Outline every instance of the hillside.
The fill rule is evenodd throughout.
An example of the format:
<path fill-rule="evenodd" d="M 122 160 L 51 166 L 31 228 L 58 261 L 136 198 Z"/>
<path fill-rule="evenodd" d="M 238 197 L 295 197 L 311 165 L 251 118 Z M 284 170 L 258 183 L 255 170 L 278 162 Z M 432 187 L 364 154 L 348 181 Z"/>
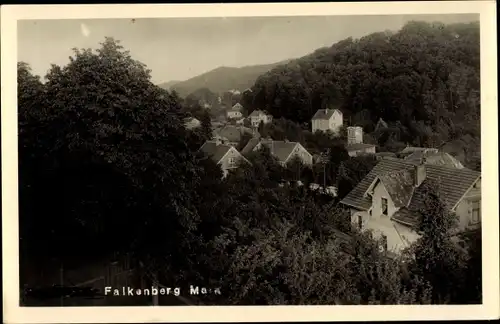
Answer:
<path fill-rule="evenodd" d="M 161 87 L 167 89 L 169 88 L 177 91 L 180 96 L 184 97 L 201 88 L 206 88 L 215 93 L 221 93 L 233 89 L 242 91 L 253 86 L 257 78 L 261 75 L 269 71 L 275 67 L 289 61 L 283 61 L 271 64 L 247 66 L 239 68 L 229 67 L 220 67 L 205 73 L 184 81 L 173 84 L 169 84 L 170 82 L 158 85 Z"/>
<path fill-rule="evenodd" d="M 345 123 L 363 126 L 366 133 L 372 133 L 379 118 L 383 118 L 391 126 L 383 132 L 374 135 L 382 149 L 394 149 L 407 143 L 417 146 L 440 147 L 447 143 L 465 143 L 468 157 L 476 156 L 479 150 L 480 118 L 479 23 L 456 24 L 426 23 L 413 21 L 405 25 L 400 31 L 393 33 L 388 32 L 374 33 L 360 39 L 349 38 L 301 58 L 276 67 L 258 78 L 252 90 L 243 97 L 242 104 L 249 109 L 266 109 L 276 118 L 282 117 L 300 124 L 307 123 L 317 110 L 326 106 L 340 108 L 344 114 Z"/>
<path fill-rule="evenodd" d="M 160 87 L 164 89 L 168 90 L 173 86 L 183 81 L 172 80 L 172 81 L 165 82 L 158 85 Z"/>

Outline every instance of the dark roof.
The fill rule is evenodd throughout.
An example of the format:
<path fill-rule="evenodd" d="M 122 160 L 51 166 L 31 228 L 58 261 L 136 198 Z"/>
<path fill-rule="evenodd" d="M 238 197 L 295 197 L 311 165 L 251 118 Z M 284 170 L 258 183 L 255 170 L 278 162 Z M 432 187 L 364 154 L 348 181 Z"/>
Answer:
<path fill-rule="evenodd" d="M 213 159 L 214 162 L 219 163 L 220 161 L 224 156 L 232 147 L 231 145 L 223 144 L 218 144 L 217 142 L 213 141 L 208 141 L 204 143 L 200 149 L 202 151 L 208 156 Z"/>
<path fill-rule="evenodd" d="M 454 208 L 467 191 L 480 176 L 480 173 L 466 168 L 459 169 L 438 165 L 425 165 L 426 179 L 433 180 L 438 182 L 441 195 L 445 203 L 450 210 Z M 372 206 L 371 198 L 364 195 L 376 178 L 385 176 L 389 173 L 406 170 L 411 173 L 417 164 L 413 162 L 399 159 L 388 158 L 380 161 L 377 164 L 368 174 L 340 203 L 363 210 L 367 210 Z M 423 192 L 420 185 L 414 189 L 407 209 L 411 212 L 419 209 L 423 202 Z M 392 217 L 396 220 L 401 219 L 405 219 L 405 211 L 402 209 Z M 398 183 L 403 179 L 408 179 L 408 175 L 404 175 L 393 183 Z M 406 194 L 402 194 L 398 200 L 403 203 L 406 198 Z"/>
<path fill-rule="evenodd" d="M 297 142 L 280 141 L 268 140 L 262 140 L 261 143 L 267 147 L 268 147 L 272 155 L 276 157 L 280 162 L 285 162 L 286 160 L 290 155 L 295 147 L 297 143 Z"/>
<path fill-rule="evenodd" d="M 257 145 L 260 141 L 260 138 L 256 137 L 252 137 L 241 151 L 241 154 L 245 155 L 251 152 Z"/>
<path fill-rule="evenodd" d="M 252 138 L 242 150 L 241 153 L 246 154 L 250 152 L 260 143 L 268 148 L 269 148 L 271 154 L 277 158 L 281 162 L 285 162 L 290 155 L 297 144 L 297 142 L 281 141 L 277 141 L 268 139 L 264 139 Z"/>
<path fill-rule="evenodd" d="M 231 110 L 235 110 L 239 111 L 243 109 L 243 107 L 240 103 L 236 103 L 236 104 L 232 106 Z"/>
<path fill-rule="evenodd" d="M 422 151 L 416 151 L 405 157 L 405 160 L 418 161 L 422 163 L 428 164 L 439 165 L 447 166 L 460 169 L 464 167 L 458 160 L 449 154 L 444 152 Z"/>
<path fill-rule="evenodd" d="M 335 111 L 336 111 L 342 115 L 342 113 L 340 110 L 336 109 L 319 109 L 312 118 L 312 120 L 319 120 L 317 119 L 325 120 L 323 119 L 329 120 L 333 115 Z"/>
<path fill-rule="evenodd" d="M 231 142 L 239 142 L 241 138 L 242 134 L 246 132 L 251 134 L 252 130 L 248 128 L 239 126 L 230 125 L 226 125 L 226 126 L 219 130 L 217 132 L 218 135 L 227 139 Z"/>
<path fill-rule="evenodd" d="M 411 199 L 413 192 L 414 188 L 413 183 L 413 170 L 408 170 L 404 169 L 399 171 L 389 172 L 384 174 L 378 177 L 383 184 L 391 198 L 395 206 L 395 207 L 399 208 L 408 205 Z"/>
<path fill-rule="evenodd" d="M 399 152 L 402 154 L 408 154 L 416 152 L 420 152 L 424 151 L 424 152 L 428 151 L 433 152 L 438 152 L 438 149 L 434 148 L 416 147 L 415 147 L 408 146 L 401 151 Z"/>
<path fill-rule="evenodd" d="M 352 144 L 346 145 L 347 152 L 348 151 L 352 151 L 365 150 L 376 146 L 372 144 L 360 143 L 355 143 L 357 144 Z"/>

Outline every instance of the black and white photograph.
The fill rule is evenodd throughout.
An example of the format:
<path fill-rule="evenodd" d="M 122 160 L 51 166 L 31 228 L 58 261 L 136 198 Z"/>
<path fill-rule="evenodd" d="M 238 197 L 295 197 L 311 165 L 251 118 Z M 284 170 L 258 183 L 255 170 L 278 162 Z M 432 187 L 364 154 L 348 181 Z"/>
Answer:
<path fill-rule="evenodd" d="M 2 9 L 2 173 L 3 200 L 12 206 L 3 208 L 4 270 L 8 248 L 17 278 L 10 278 L 10 304 L 18 312 L 57 312 L 76 308 L 83 315 L 111 307 L 125 318 L 136 309 L 175 309 L 188 315 L 200 306 L 292 306 L 453 305 L 484 307 L 498 301 L 498 227 L 498 195 L 496 53 L 494 30 L 485 30 L 485 7 L 495 11 L 494 2 L 471 1 L 460 4 L 445 1 L 427 12 L 397 11 L 404 3 L 388 3 L 374 15 L 352 5 L 351 13 L 335 14 L 340 4 L 324 4 L 315 14 L 287 9 L 266 12 L 267 4 L 246 6 L 262 13 L 237 15 L 229 4 L 210 11 L 208 4 L 199 8 L 205 15 L 158 16 L 158 12 L 172 13 L 176 8 L 168 5 L 151 6 L 148 11 L 130 8 L 106 17 L 95 4 L 93 16 L 73 15 L 50 17 L 34 14 L 12 19 L 15 33 L 3 36 L 8 15 Z M 478 307 L 477 316 L 498 316 L 498 306 L 493 313 Z M 494 50 L 494 57 L 485 55 L 485 48 Z M 493 81 L 486 88 L 484 72 Z M 4 61 L 7 50 L 13 58 Z"/>

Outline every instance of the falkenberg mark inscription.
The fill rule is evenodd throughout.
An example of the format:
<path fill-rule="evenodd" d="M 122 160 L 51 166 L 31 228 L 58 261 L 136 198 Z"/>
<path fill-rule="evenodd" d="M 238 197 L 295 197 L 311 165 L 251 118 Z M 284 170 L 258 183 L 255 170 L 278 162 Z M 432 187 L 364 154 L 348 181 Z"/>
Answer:
<path fill-rule="evenodd" d="M 179 287 L 162 287 L 140 288 L 142 289 L 131 287 L 105 287 L 104 294 L 107 296 L 147 296 L 168 295 L 181 296 L 183 291 L 187 291 L 187 295 L 206 295 L 213 294 L 220 295 L 221 293 L 220 288 L 210 288 L 198 286 L 190 285 L 188 289 L 184 290 Z"/>

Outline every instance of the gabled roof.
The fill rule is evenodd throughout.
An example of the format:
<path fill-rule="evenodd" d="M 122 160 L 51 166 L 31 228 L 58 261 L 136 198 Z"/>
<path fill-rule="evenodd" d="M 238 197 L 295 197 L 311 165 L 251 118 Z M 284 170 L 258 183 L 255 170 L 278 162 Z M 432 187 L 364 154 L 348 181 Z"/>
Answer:
<path fill-rule="evenodd" d="M 459 169 L 461 169 L 465 167 L 455 158 L 449 154 L 444 152 L 422 151 L 416 151 L 405 157 L 405 160 L 412 161 L 416 161 L 427 164 L 440 165 L 447 166 Z"/>
<path fill-rule="evenodd" d="M 222 128 L 216 132 L 218 135 L 225 138 L 231 142 L 239 142 L 242 136 L 242 134 L 246 132 L 252 134 L 253 131 L 249 128 L 238 126 L 231 125 L 227 125 Z"/>
<path fill-rule="evenodd" d="M 276 157 L 280 162 L 286 162 L 286 161 L 291 154 L 298 143 L 296 142 L 281 141 L 267 140 L 262 140 L 261 143 L 267 147 L 268 147 L 272 155 Z"/>
<path fill-rule="evenodd" d="M 438 152 L 438 149 L 434 148 L 416 147 L 407 146 L 406 148 L 401 151 L 400 150 L 400 154 L 410 154 L 416 152 Z"/>
<path fill-rule="evenodd" d="M 232 106 L 231 110 L 241 111 L 243 108 L 243 107 L 240 103 L 236 103 L 236 104 Z"/>
<path fill-rule="evenodd" d="M 357 144 L 352 144 L 346 145 L 346 150 L 349 151 L 355 151 L 368 149 L 376 146 L 372 144 L 362 143 L 355 143 Z"/>
<path fill-rule="evenodd" d="M 259 143 L 265 146 L 269 149 L 271 154 L 277 158 L 279 162 L 287 162 L 288 159 L 297 145 L 302 145 L 297 142 L 281 141 L 277 141 L 268 139 L 264 139 L 252 138 L 242 150 L 241 153 L 246 154 L 254 150 Z"/>
<path fill-rule="evenodd" d="M 437 181 L 445 204 L 451 210 L 458 204 L 465 194 L 480 177 L 480 173 L 466 168 L 458 169 L 440 165 L 425 165 L 426 179 Z M 372 203 L 370 197 L 365 194 L 375 180 L 379 178 L 387 177 L 388 182 L 392 181 L 395 183 L 388 185 L 397 188 L 403 179 L 408 179 L 407 175 L 403 176 L 397 180 L 389 180 L 388 174 L 397 171 L 403 172 L 405 170 L 411 173 L 418 164 L 413 162 L 400 159 L 387 158 L 380 161 L 377 164 L 368 174 L 340 203 L 362 210 L 367 210 L 371 208 Z M 421 186 L 414 188 L 408 207 L 409 211 L 418 210 L 423 202 L 423 194 Z M 405 194 L 403 194 L 397 199 L 402 203 L 407 199 Z M 402 216 L 406 212 L 400 209 Z M 393 216 L 397 221 L 398 215 Z"/>
<path fill-rule="evenodd" d="M 414 190 L 413 181 L 414 174 L 413 170 L 408 170 L 404 169 L 399 171 L 389 172 L 377 177 L 383 184 L 391 198 L 395 206 L 398 208 L 409 205 Z"/>
<path fill-rule="evenodd" d="M 225 144 L 218 144 L 217 142 L 213 141 L 208 141 L 204 143 L 200 149 L 203 152 L 208 156 L 216 163 L 220 163 L 222 158 L 233 148 L 233 146 Z"/>
<path fill-rule="evenodd" d="M 255 110 L 248 116 L 251 117 L 259 117 L 261 115 L 267 115 L 264 111 L 260 110 Z"/>
<path fill-rule="evenodd" d="M 329 120 L 334 114 L 335 112 L 339 113 L 342 117 L 342 113 L 340 110 L 336 109 L 319 109 L 312 118 L 312 120 Z"/>
<path fill-rule="evenodd" d="M 252 137 L 241 151 L 241 154 L 245 155 L 253 151 L 254 148 L 259 144 L 260 140 L 261 139 L 257 137 Z"/>

